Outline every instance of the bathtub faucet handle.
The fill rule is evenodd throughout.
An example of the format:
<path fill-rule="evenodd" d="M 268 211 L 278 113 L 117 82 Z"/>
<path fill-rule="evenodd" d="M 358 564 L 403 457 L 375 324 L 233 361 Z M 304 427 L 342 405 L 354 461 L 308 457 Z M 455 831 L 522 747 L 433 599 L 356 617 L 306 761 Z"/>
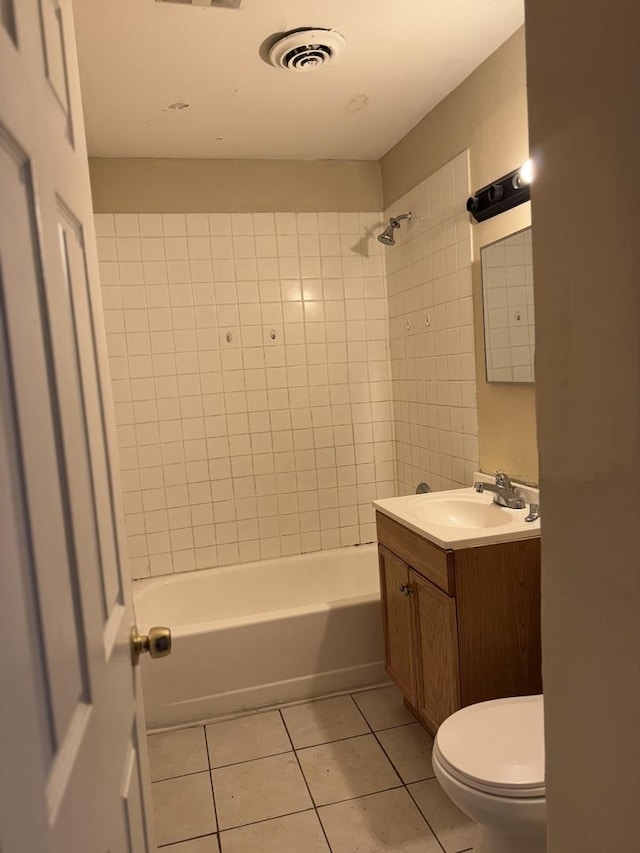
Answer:
<path fill-rule="evenodd" d="M 172 645 L 172 639 L 171 630 L 167 627 L 152 627 L 149 631 L 149 635 L 139 635 L 136 625 L 131 629 L 130 640 L 132 664 L 136 666 L 142 653 L 149 653 L 152 658 L 157 658 L 166 656 L 171 653 Z"/>

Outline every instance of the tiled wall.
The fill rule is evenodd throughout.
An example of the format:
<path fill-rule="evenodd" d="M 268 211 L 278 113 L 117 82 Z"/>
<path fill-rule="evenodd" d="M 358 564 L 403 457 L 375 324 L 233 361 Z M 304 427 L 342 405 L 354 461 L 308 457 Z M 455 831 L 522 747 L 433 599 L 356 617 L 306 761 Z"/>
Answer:
<path fill-rule="evenodd" d="M 374 235 L 381 214 L 264 213 L 256 214 L 98 214 L 96 220 L 102 287 L 118 430 L 129 553 L 134 578 L 366 542 L 376 538 L 370 500 L 394 494 L 394 458 L 387 306 L 383 250 Z"/>
<path fill-rule="evenodd" d="M 482 250 L 482 270 L 488 381 L 534 382 L 534 358 L 535 332 L 531 227 Z"/>
<path fill-rule="evenodd" d="M 477 419 L 471 265 L 471 225 L 464 206 L 469 193 L 468 155 L 464 152 L 433 174 L 392 205 L 384 217 L 412 211 L 413 219 L 396 232 L 396 246 L 387 249 L 386 262 L 389 306 L 398 494 L 413 492 L 418 482 L 425 481 L 435 490 L 469 485 L 478 464 Z"/>

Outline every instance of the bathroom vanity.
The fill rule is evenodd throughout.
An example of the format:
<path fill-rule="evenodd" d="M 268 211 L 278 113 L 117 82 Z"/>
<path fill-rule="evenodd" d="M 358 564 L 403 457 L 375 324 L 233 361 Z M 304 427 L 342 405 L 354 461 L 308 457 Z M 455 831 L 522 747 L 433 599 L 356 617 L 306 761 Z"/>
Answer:
<path fill-rule="evenodd" d="M 525 524 L 526 510 L 516 511 L 496 507 L 489 494 L 477 495 L 470 489 L 375 501 L 378 539 L 386 671 L 403 693 L 407 705 L 432 735 L 448 716 L 463 706 L 494 698 L 541 693 L 540 582 L 540 521 Z"/>

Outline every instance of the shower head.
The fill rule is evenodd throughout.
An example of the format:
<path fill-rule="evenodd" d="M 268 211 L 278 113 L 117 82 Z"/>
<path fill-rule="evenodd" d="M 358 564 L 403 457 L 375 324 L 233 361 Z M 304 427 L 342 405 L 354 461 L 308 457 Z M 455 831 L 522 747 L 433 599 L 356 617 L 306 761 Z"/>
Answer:
<path fill-rule="evenodd" d="M 394 230 L 394 226 L 390 224 L 377 238 L 381 243 L 388 246 L 395 245 L 395 240 L 393 234 Z"/>
<path fill-rule="evenodd" d="M 391 246 L 395 245 L 394 231 L 401 227 L 400 222 L 403 220 L 410 220 L 412 217 L 411 211 L 407 213 L 398 215 L 397 217 L 390 217 L 389 224 L 381 234 L 377 238 L 384 246 Z"/>

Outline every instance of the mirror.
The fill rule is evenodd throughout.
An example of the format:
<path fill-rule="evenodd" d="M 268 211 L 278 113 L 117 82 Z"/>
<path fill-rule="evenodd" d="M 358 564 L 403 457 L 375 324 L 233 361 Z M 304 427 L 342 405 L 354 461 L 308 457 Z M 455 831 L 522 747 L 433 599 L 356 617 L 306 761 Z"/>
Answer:
<path fill-rule="evenodd" d="M 534 382 L 534 348 L 535 340 L 532 251 L 532 232 L 530 227 L 481 248 L 481 266 L 483 294 L 486 374 L 488 382 L 506 382 L 529 383 Z"/>

